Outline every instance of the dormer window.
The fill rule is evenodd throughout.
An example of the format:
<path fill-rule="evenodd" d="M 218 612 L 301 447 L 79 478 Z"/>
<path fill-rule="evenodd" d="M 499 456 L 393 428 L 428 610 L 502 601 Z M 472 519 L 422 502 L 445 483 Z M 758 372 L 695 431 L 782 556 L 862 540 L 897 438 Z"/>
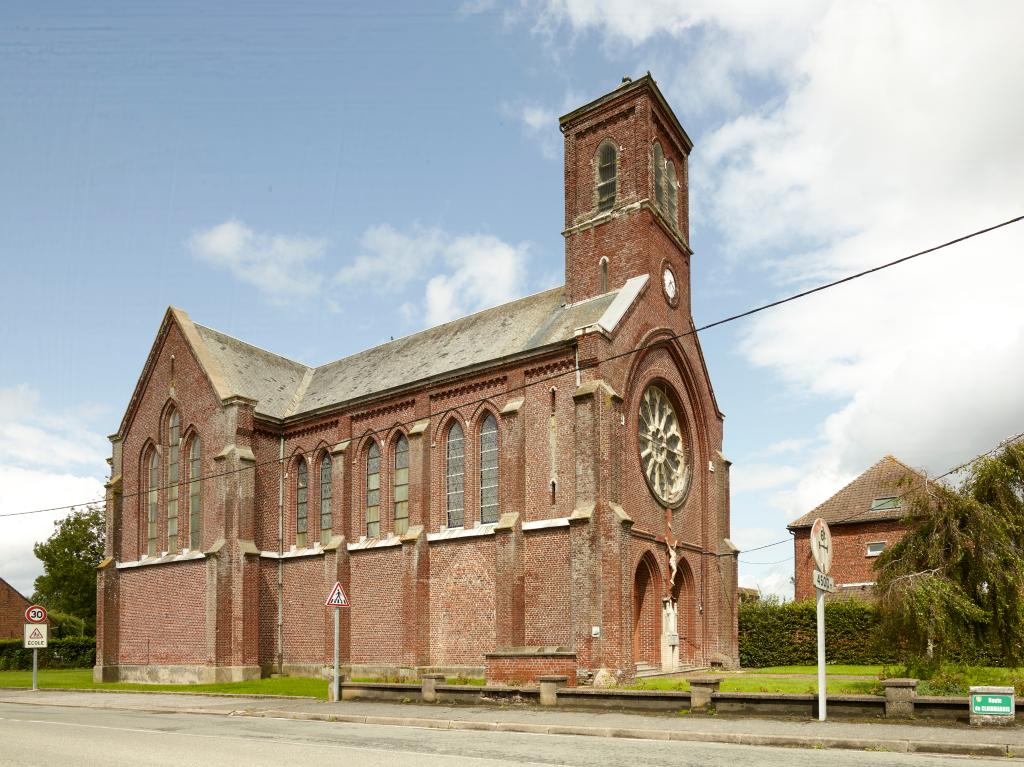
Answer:
<path fill-rule="evenodd" d="M 617 186 L 617 150 L 613 142 L 609 140 L 602 143 L 598 151 L 597 160 L 597 212 L 604 212 L 612 209 L 616 202 Z"/>
<path fill-rule="evenodd" d="M 883 511 L 896 509 L 900 508 L 900 498 L 897 496 L 889 496 L 885 497 L 879 497 L 873 500 L 870 507 L 870 511 Z"/>

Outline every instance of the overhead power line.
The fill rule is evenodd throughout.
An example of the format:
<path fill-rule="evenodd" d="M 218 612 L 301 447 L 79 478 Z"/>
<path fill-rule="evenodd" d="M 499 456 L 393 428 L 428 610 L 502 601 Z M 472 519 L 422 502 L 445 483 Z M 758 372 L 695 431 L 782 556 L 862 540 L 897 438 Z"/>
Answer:
<path fill-rule="evenodd" d="M 1000 441 L 997 445 L 965 462 L 951 468 L 939 475 L 928 480 L 937 481 L 956 473 L 972 465 L 976 462 L 1007 446 L 1011 445 L 1024 438 L 1024 432 L 1018 434 Z M 792 536 L 774 542 L 744 550 L 743 554 L 766 549 L 793 541 Z M 870 509 L 863 510 L 863 509 L 830 524 L 834 525 L 843 524 L 872 513 Z M 906 491 L 894 497 L 896 499 L 902 499 L 908 493 Z M 773 563 L 756 563 L 748 562 L 748 564 L 775 564 Z"/>
<path fill-rule="evenodd" d="M 582 364 L 578 368 L 553 374 L 513 387 L 506 394 L 522 392 L 528 388 L 550 382 L 585 370 L 659 346 L 669 341 L 677 340 L 754 315 L 867 276 L 1014 224 L 1024 220 L 1024 214 L 879 265 L 788 296 L 671 336 L 659 338 L 655 341 L 605 358 L 601 360 Z M 69 510 L 86 506 L 102 505 L 106 501 L 99 499 L 54 507 L 35 509 L 17 512 L 0 513 L 0 518 L 20 516 Z M 280 457 L 236 469 L 197 477 L 197 481 L 203 481 L 254 469 L 260 466 L 281 464 Z M 441 411 L 438 415 L 443 417 L 453 410 L 486 402 L 490 398 L 484 397 Z M 393 430 L 394 424 L 385 429 L 379 429 L 366 432 L 362 436 L 382 434 Z M 149 490 L 121 495 L 123 500 L 142 495 Z M 748 550 L 754 551 L 783 543 L 791 539 L 785 540 Z M 417 419 L 397 423 L 398 426 L 411 426 Z M 172 485 L 163 485 L 156 489 L 165 489 Z"/>

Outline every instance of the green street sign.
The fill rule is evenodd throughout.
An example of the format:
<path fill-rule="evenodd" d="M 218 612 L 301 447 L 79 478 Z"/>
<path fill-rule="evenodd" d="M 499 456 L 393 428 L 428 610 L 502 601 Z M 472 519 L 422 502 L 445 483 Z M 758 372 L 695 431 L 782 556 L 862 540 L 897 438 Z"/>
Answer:
<path fill-rule="evenodd" d="M 1008 716 L 1014 716 L 1014 704 L 1012 695 L 1007 695 L 985 694 L 976 693 L 971 695 L 971 713 L 981 715 Z"/>

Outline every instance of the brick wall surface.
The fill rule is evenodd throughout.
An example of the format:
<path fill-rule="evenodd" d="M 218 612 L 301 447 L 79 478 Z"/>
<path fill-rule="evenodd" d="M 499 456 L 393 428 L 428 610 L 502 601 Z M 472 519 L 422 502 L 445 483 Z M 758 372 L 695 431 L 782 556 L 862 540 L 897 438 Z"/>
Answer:
<path fill-rule="evenodd" d="M 669 545 L 675 545 L 682 571 L 676 582 L 683 657 L 701 660 L 716 652 L 735 658 L 735 556 L 729 549 L 728 464 L 721 455 L 723 424 L 696 335 L 681 335 L 691 327 L 686 168 L 689 145 L 648 84 L 623 89 L 566 124 L 566 301 L 584 300 L 601 292 L 600 259 L 608 258 L 607 287 L 617 289 L 633 276 L 650 275 L 645 290 L 612 335 L 590 332 L 524 359 L 507 361 L 283 423 L 260 417 L 259 403 L 243 400 L 219 401 L 173 312 L 166 318 L 114 446 L 114 476 L 107 553 L 119 562 L 137 561 L 146 548 L 146 459 L 152 450 L 159 454 L 161 485 L 167 474 L 167 416 L 172 407 L 182 415 L 184 469 L 190 439 L 202 439 L 202 472 L 219 476 L 204 482 L 202 543 L 187 541 L 187 474 L 182 478 L 180 535 L 167 536 L 167 490 L 160 490 L 159 551 L 174 554 L 186 546 L 211 552 L 205 560 L 102 571 L 100 590 L 101 655 L 112 666 L 156 654 L 168 663 L 206 656 L 193 645 L 159 644 L 152 619 L 216 632 L 210 664 L 270 666 L 277 659 L 277 602 L 284 603 L 284 662 L 312 665 L 330 655 L 330 632 L 322 598 L 335 578 L 342 580 L 354 605 L 345 614 L 344 660 L 355 663 L 481 665 L 486 652 L 515 643 L 570 646 L 584 670 L 604 663 L 631 674 L 636 633 L 643 657 L 657 661 Z M 680 507 L 667 510 L 650 494 L 638 458 L 638 402 L 652 383 L 666 388 L 683 426 L 690 474 L 690 491 Z M 498 420 L 501 531 L 456 540 L 426 541 L 446 527 L 446 438 L 453 421 L 463 427 L 465 439 L 465 528 L 481 522 L 479 432 L 488 413 Z M 409 440 L 409 538 L 382 546 L 366 541 L 366 460 L 372 443 L 382 451 L 379 538 L 395 534 L 394 445 L 402 434 Z M 596 216 L 592 161 L 599 145 L 610 138 L 619 147 L 619 194 L 612 212 Z M 675 222 L 653 204 L 651 158 L 655 140 L 675 164 L 682 185 Z M 299 460 L 308 463 L 307 551 L 284 559 L 284 590 L 277 592 L 278 555 L 298 549 L 296 479 Z M 331 535 L 321 536 L 320 469 L 326 454 L 331 456 Z M 646 556 L 654 576 L 637 613 L 633 595 L 639 562 Z M 574 526 L 522 531 L 523 523 L 570 518 Z M 664 292 L 662 272 L 671 268 L 679 289 L 674 299 Z M 179 607 L 172 616 L 152 606 L 168 592 Z M 339 551 L 318 548 L 333 535 Z"/>
<path fill-rule="evenodd" d="M 0 578 L 0 638 L 23 638 L 23 626 L 25 622 L 25 611 L 30 604 L 29 600 Z"/>
<path fill-rule="evenodd" d="M 536 684 L 540 676 L 549 675 L 567 676 L 566 686 L 575 687 L 577 682 L 576 657 L 555 656 L 551 657 L 537 656 L 516 657 L 505 656 L 501 657 L 487 657 L 485 667 L 485 676 L 489 684 Z"/>
<path fill-rule="evenodd" d="M 483 653 L 495 649 L 495 597 L 494 552 L 493 539 L 478 544 L 472 538 L 450 542 L 432 547 L 430 558 L 431 595 L 430 599 L 431 661 L 434 665 L 483 665 Z"/>
<path fill-rule="evenodd" d="M 851 597 L 872 598 L 871 588 L 842 589 L 843 585 L 873 583 L 878 576 L 874 568 L 877 557 L 867 557 L 867 543 L 883 542 L 890 546 L 899 540 L 906 530 L 900 520 L 888 520 L 872 523 L 835 525 L 830 528 L 833 544 L 833 559 L 830 573 L 839 588 L 836 598 Z M 811 581 L 814 564 L 810 549 L 810 528 L 801 528 L 796 531 L 794 542 L 795 564 L 795 598 L 799 600 L 815 598 L 815 590 Z"/>
<path fill-rule="evenodd" d="M 130 569 L 120 573 L 121 599 L 120 617 L 122 633 L 120 639 L 121 663 L 146 665 L 155 664 L 204 664 L 207 660 L 207 645 L 204 562 L 200 561 Z"/>

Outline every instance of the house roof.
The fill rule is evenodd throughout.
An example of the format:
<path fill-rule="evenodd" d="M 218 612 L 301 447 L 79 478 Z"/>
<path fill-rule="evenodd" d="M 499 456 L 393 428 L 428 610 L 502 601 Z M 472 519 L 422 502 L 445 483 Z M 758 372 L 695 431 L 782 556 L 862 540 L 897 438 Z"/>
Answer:
<path fill-rule="evenodd" d="M 624 314 L 623 304 L 631 305 L 649 282 L 647 275 L 629 280 L 622 288 L 570 306 L 565 305 L 562 287 L 539 293 L 389 342 L 318 367 L 310 367 L 259 348 L 202 325 L 191 323 L 184 312 L 175 310 L 180 322 L 192 324 L 211 367 L 215 367 L 222 384 L 220 394 L 246 397 L 256 401 L 256 412 L 269 418 L 284 419 L 395 390 L 411 384 L 536 352 L 546 347 L 572 341 L 578 328 L 597 329 L 611 334 Z"/>
<path fill-rule="evenodd" d="M 5 580 L 2 578 L 0 578 L 0 588 L 4 587 L 21 599 L 27 604 L 31 604 L 30 600 L 22 594 Z"/>
<path fill-rule="evenodd" d="M 787 526 L 791 530 L 812 526 L 815 519 L 820 517 L 831 526 L 843 524 L 861 524 L 870 522 L 899 519 L 905 514 L 899 506 L 889 509 L 871 510 L 872 502 L 880 498 L 898 497 L 906 493 L 909 486 L 927 480 L 923 473 L 906 465 L 891 455 L 887 455 L 827 500 Z"/>

